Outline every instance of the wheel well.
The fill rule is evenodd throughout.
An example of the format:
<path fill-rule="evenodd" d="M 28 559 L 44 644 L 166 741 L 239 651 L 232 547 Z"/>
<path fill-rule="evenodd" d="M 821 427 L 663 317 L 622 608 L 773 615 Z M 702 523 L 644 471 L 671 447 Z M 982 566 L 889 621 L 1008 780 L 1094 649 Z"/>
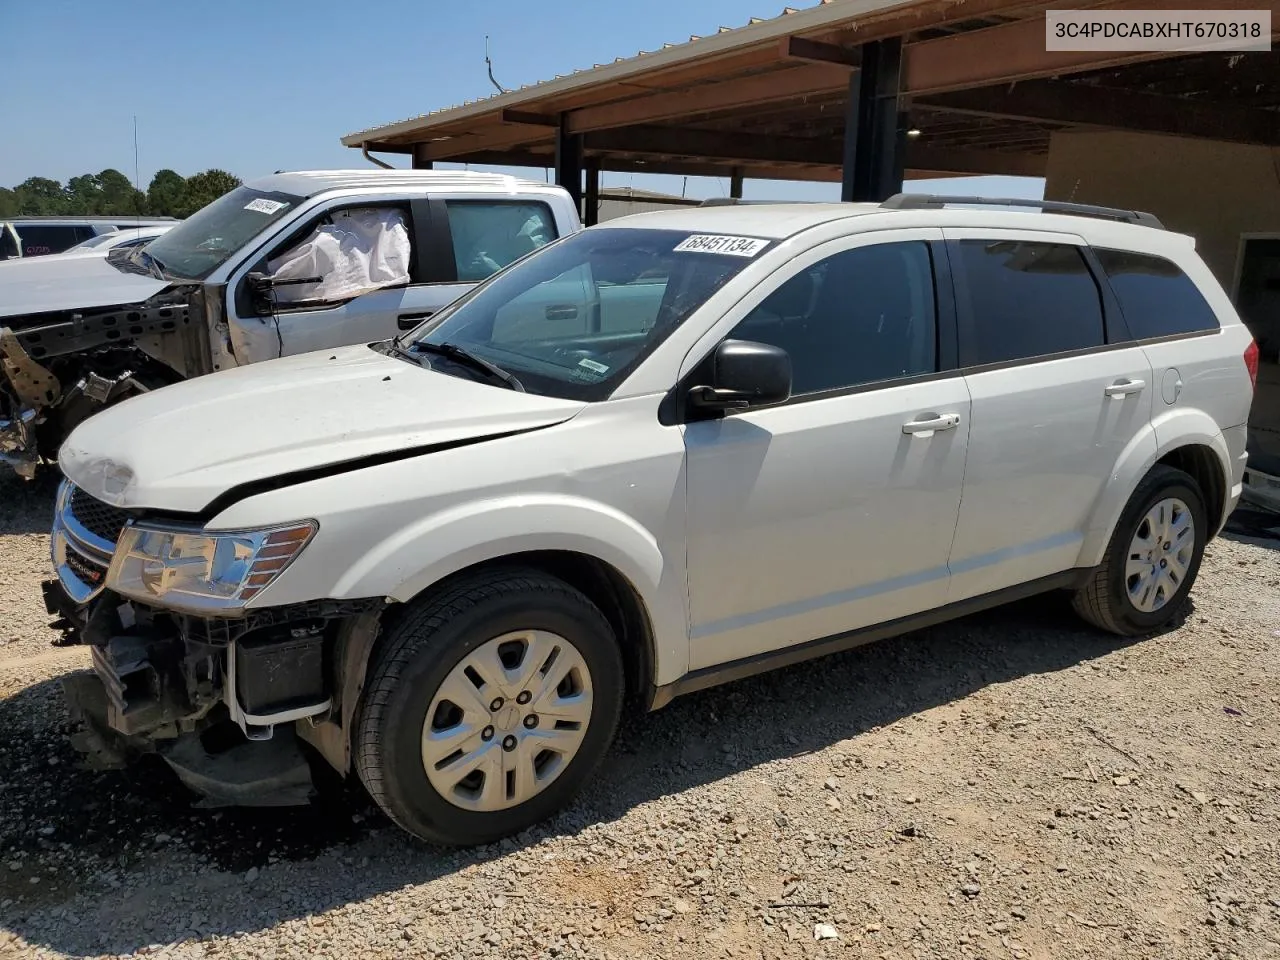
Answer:
<path fill-rule="evenodd" d="M 1226 478 L 1217 454 L 1208 446 L 1197 444 L 1177 448 L 1165 454 L 1158 462 L 1181 470 L 1194 477 L 1205 497 L 1211 534 L 1216 534 L 1225 518 L 1223 514 L 1226 502 Z"/>
<path fill-rule="evenodd" d="M 536 569 L 562 580 L 581 592 L 602 611 L 619 640 L 626 674 L 628 700 L 639 704 L 647 695 L 654 678 L 654 648 L 652 628 L 642 600 L 628 579 L 608 563 L 591 556 L 571 551 L 548 550 L 516 553 L 476 564 L 456 572 L 428 588 L 425 592 L 433 592 L 450 583 L 479 571 L 499 567 L 520 567 Z M 406 608 L 407 604 L 394 604 L 383 615 L 383 632 Z"/>

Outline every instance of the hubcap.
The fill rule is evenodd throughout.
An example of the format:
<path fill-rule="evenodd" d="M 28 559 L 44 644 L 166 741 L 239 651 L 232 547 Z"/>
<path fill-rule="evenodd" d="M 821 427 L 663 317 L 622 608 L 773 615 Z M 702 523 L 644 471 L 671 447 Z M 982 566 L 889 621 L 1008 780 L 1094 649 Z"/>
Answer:
<path fill-rule="evenodd" d="M 566 768 L 581 745 L 590 720 L 592 704 L 591 676 L 581 653 L 566 638 L 544 631 L 523 631 L 497 637 L 476 648 L 453 668 L 433 697 L 422 734 L 422 757 L 428 780 L 442 797 L 462 809 L 487 812 L 515 807 L 541 792 Z"/>
<path fill-rule="evenodd" d="M 1177 498 L 1167 498 L 1156 503 L 1141 520 L 1130 546 L 1126 566 L 1126 587 L 1131 604 L 1140 612 L 1151 613 L 1163 608 L 1173 597 L 1186 578 L 1195 548 L 1196 533 L 1191 512 L 1185 503 Z"/>

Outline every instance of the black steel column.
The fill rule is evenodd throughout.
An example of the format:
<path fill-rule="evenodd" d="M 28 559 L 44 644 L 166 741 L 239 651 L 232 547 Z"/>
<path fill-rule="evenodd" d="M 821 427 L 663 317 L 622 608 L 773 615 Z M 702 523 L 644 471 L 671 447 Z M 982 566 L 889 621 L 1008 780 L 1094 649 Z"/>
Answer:
<path fill-rule="evenodd" d="M 743 176 L 739 167 L 732 170 L 730 181 L 730 188 L 729 197 L 735 199 L 741 199 L 743 191 Z"/>
<path fill-rule="evenodd" d="M 595 159 L 586 160 L 586 181 L 585 206 L 583 221 L 586 226 L 592 226 L 598 223 L 599 207 L 599 190 L 600 176 L 599 161 Z"/>
<path fill-rule="evenodd" d="M 845 201 L 880 201 L 901 190 L 904 165 L 906 117 L 899 109 L 899 97 L 902 47 L 899 38 L 863 43 L 861 69 L 850 78 L 846 110 L 841 199 Z"/>
<path fill-rule="evenodd" d="M 566 129 L 565 117 L 561 117 L 561 125 L 557 128 L 555 160 L 556 183 L 565 188 L 572 198 L 576 209 L 581 212 L 582 202 L 583 145 L 581 135 L 569 133 Z"/>

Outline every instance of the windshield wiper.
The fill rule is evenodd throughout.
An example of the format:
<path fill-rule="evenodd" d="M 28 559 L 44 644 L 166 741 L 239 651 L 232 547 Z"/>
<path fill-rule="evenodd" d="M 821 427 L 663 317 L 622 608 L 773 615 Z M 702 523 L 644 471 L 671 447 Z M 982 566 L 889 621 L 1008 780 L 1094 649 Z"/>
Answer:
<path fill-rule="evenodd" d="M 164 280 L 168 279 L 164 271 L 164 267 L 160 260 L 140 246 L 135 249 L 129 257 L 130 262 L 139 263 L 143 266 L 157 279 Z"/>
<path fill-rule="evenodd" d="M 447 342 L 438 344 L 419 340 L 412 349 L 418 352 L 440 355 L 460 364 L 486 373 L 517 392 L 525 392 L 524 386 L 515 376 L 498 366 L 472 353 L 461 346 Z"/>

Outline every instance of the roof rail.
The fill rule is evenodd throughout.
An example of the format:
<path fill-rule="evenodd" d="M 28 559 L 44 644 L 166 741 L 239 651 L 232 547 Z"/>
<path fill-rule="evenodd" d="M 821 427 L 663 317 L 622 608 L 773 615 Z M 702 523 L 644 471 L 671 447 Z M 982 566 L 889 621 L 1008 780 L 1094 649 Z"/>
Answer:
<path fill-rule="evenodd" d="M 949 204 L 1038 208 L 1044 212 L 1048 212 L 1115 220 L 1160 229 L 1166 228 L 1155 215 L 1147 212 L 1068 202 L 1014 198 L 991 198 L 899 193 L 882 202 L 882 208 L 904 210 L 941 208 Z"/>

